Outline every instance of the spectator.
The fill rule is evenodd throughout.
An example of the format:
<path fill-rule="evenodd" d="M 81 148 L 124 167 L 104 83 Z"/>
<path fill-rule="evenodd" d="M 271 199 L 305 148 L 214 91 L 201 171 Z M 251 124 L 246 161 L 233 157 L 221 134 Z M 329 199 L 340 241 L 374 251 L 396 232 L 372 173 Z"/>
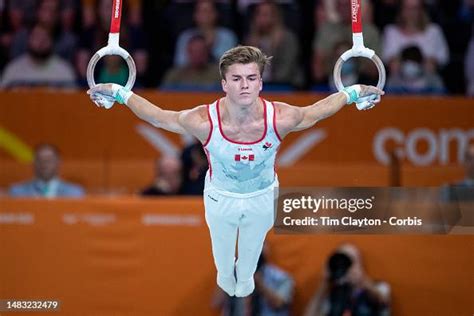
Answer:
<path fill-rule="evenodd" d="M 36 11 L 36 23 L 45 28 L 53 37 L 53 51 L 62 58 L 72 63 L 77 43 L 77 38 L 72 29 L 63 27 L 73 23 L 67 19 L 74 18 L 65 16 L 67 12 L 73 10 L 72 7 L 61 7 L 61 3 L 57 0 L 43 0 L 38 3 Z M 10 57 L 13 58 L 17 57 L 26 52 L 28 44 L 28 30 L 24 28 L 15 33 L 12 41 L 10 51 Z M 67 13 L 70 15 L 74 13 Z"/>
<path fill-rule="evenodd" d="M 208 163 L 206 155 L 201 144 L 196 142 L 186 147 L 185 147 L 182 153 L 181 159 L 183 167 L 183 188 L 182 193 L 186 195 L 203 195 L 205 177 L 208 167 Z"/>
<path fill-rule="evenodd" d="M 53 40 L 49 31 L 42 26 L 38 24 L 31 29 L 28 39 L 28 52 L 13 60 L 6 65 L 0 85 L 3 88 L 12 88 L 26 86 L 42 86 L 71 87 L 75 86 L 75 75 L 72 66 L 62 59 L 53 53 Z"/>
<path fill-rule="evenodd" d="M 35 22 L 37 14 L 37 1 L 20 1 L 17 3 L 14 1 L 9 1 L 7 7 L 6 26 L 2 33 L 2 45 L 7 52 L 8 60 L 18 57 L 27 51 L 28 43 L 28 36 L 30 28 Z"/>
<path fill-rule="evenodd" d="M 60 162 L 60 155 L 58 149 L 54 146 L 50 144 L 42 144 L 36 147 L 34 157 L 34 179 L 29 181 L 13 185 L 9 190 L 9 194 L 14 197 L 38 197 L 47 198 L 66 197 L 77 198 L 85 196 L 83 188 L 75 184 L 65 182 L 59 178 L 58 174 Z"/>
<path fill-rule="evenodd" d="M 467 145 L 464 155 L 464 161 L 463 163 L 465 171 L 465 178 L 462 180 L 444 187 L 442 192 L 443 196 L 442 196 L 445 201 L 453 201 L 474 200 L 474 144 Z"/>
<path fill-rule="evenodd" d="M 193 16 L 196 27 L 186 30 L 180 34 L 177 41 L 174 62 L 175 66 L 184 66 L 189 63 L 187 51 L 188 42 L 197 34 L 204 36 L 206 44 L 210 50 L 212 59 L 215 61 L 219 60 L 223 53 L 237 44 L 237 38 L 233 31 L 226 28 L 217 26 L 218 14 L 217 10 L 213 1 L 209 0 L 198 0 L 195 5 Z"/>
<path fill-rule="evenodd" d="M 7 1 L 8 11 L 8 16 L 13 33 L 16 32 L 24 27 L 29 26 L 34 22 L 36 5 L 38 0 L 15 0 L 13 1 Z"/>
<path fill-rule="evenodd" d="M 306 316 L 340 315 L 389 315 L 389 285 L 383 282 L 375 282 L 371 280 L 364 270 L 362 263 L 362 259 L 358 248 L 350 244 L 344 244 L 338 248 L 329 258 L 326 264 L 321 283 L 317 291 L 313 297 L 305 313 Z"/>
<path fill-rule="evenodd" d="M 140 194 L 144 196 L 176 195 L 181 193 L 182 178 L 181 169 L 182 171 L 182 166 L 180 161 L 174 157 L 165 156 L 156 161 L 155 178 L 153 184 L 146 188 L 142 190 Z"/>
<path fill-rule="evenodd" d="M 255 290 L 250 296 L 243 298 L 228 296 L 225 292 L 218 288 L 213 298 L 213 306 L 223 311 L 223 315 L 234 316 L 240 315 L 259 316 L 287 316 L 292 314 L 290 310 L 293 298 L 294 288 L 294 282 L 291 276 L 279 267 L 268 262 L 268 246 L 265 245 L 259 259 L 255 276 Z"/>
<path fill-rule="evenodd" d="M 424 62 L 422 54 L 420 50 L 417 46 L 412 46 L 404 49 L 401 53 L 400 67 L 397 72 L 391 74 L 388 79 L 387 84 L 387 91 L 398 93 L 444 93 L 444 86 L 441 78 L 438 74 L 427 71 L 423 66 Z"/>
<path fill-rule="evenodd" d="M 424 67 L 427 72 L 436 72 L 439 67 L 446 65 L 449 60 L 449 50 L 445 38 L 441 29 L 438 25 L 430 22 L 427 14 L 423 7 L 423 2 L 420 0 L 403 0 L 397 19 L 397 23 L 386 27 L 383 37 L 383 47 L 382 58 L 389 66 L 389 70 L 394 73 L 400 72 L 400 55 L 405 47 L 417 45 L 422 53 L 424 61 Z"/>
<path fill-rule="evenodd" d="M 43 25 L 52 32 L 54 39 L 54 52 L 67 61 L 73 63 L 78 43 L 78 38 L 74 31 L 74 26 L 76 15 L 76 8 L 74 7 L 73 0 L 66 1 L 66 0 L 58 1 L 60 0 L 42 0 L 37 13 L 38 22 Z"/>
<path fill-rule="evenodd" d="M 204 36 L 198 34 L 193 36 L 188 42 L 187 48 L 187 52 L 189 63 L 183 66 L 175 67 L 171 68 L 165 75 L 162 86 L 162 88 L 197 89 L 219 89 L 220 78 L 217 71 L 218 67 L 215 63 L 210 63 L 210 53 L 207 45 Z"/>
<path fill-rule="evenodd" d="M 263 75 L 263 80 L 269 83 L 284 84 L 290 84 L 296 86 L 301 86 L 303 78 L 299 63 L 300 53 L 299 43 L 297 37 L 284 25 L 282 15 L 279 6 L 272 1 L 263 1 L 256 6 L 251 23 L 250 31 L 245 40 L 245 44 L 258 47 L 268 56 L 273 56 L 271 66 L 266 69 Z"/>
<path fill-rule="evenodd" d="M 329 19 L 321 25 L 315 34 L 313 45 L 313 51 L 312 72 L 313 82 L 318 85 L 328 85 L 336 61 L 339 55 L 336 55 L 339 43 L 352 43 L 352 34 L 351 13 L 347 0 L 337 0 L 336 5 L 337 11 L 340 15 L 337 20 Z M 362 4 L 362 19 L 364 23 L 363 32 L 365 46 L 374 50 L 377 54 L 380 50 L 380 36 L 378 31 L 372 22 L 372 9 L 370 1 L 363 1 Z M 364 79 L 365 83 L 371 80 L 376 82 L 378 75 L 376 67 L 368 60 L 359 61 L 355 58 L 352 62 L 355 68 L 360 68 L 359 79 Z M 314 9 L 320 10 L 320 5 Z M 314 13 L 319 15 L 321 13 Z"/>

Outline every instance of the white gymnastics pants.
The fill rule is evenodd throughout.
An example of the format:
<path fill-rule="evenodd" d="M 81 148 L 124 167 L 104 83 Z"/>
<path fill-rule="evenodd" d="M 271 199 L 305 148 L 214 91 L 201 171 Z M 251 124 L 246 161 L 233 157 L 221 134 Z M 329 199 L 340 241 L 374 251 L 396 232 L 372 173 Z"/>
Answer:
<path fill-rule="evenodd" d="M 218 190 L 207 182 L 204 192 L 205 216 L 210 232 L 214 260 L 219 276 L 227 279 L 234 278 L 234 267 L 237 282 L 248 282 L 253 278 L 266 235 L 273 225 L 274 221 L 274 195 L 278 188 L 278 179 L 270 188 L 250 194 L 239 194 Z M 235 263 L 235 252 L 237 237 L 238 236 L 238 259 Z"/>

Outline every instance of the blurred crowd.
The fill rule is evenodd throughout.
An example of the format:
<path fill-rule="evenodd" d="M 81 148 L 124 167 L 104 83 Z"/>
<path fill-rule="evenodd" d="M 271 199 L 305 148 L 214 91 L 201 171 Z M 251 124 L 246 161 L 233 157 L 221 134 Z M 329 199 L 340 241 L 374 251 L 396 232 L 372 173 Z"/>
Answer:
<path fill-rule="evenodd" d="M 137 194 L 145 197 L 181 195 L 198 195 L 202 196 L 204 188 L 204 182 L 208 166 L 207 158 L 201 144 L 194 142 L 184 147 L 181 153 L 175 156 L 167 155 L 163 155 L 155 161 L 155 170 L 150 172 L 152 179 L 149 185 L 138 191 Z M 32 177 L 21 182 L 12 184 L 8 189 L 8 196 L 20 198 L 23 197 L 46 198 L 83 198 L 87 192 L 81 185 L 65 181 L 61 176 L 61 154 L 59 149 L 55 145 L 48 143 L 42 143 L 35 146 L 32 167 Z M 2 192 L 0 187 L 0 197 Z"/>
<path fill-rule="evenodd" d="M 137 87 L 176 90 L 220 90 L 220 79 L 216 63 L 224 51 L 239 44 L 257 46 L 273 57 L 272 64 L 263 74 L 267 90 L 298 90 L 329 91 L 333 89 L 332 69 L 338 57 L 352 46 L 350 6 L 349 0 L 321 0 L 307 1 L 287 0 L 269 1 L 247 0 L 200 0 L 194 1 L 178 0 L 158 1 L 124 0 L 120 44 L 131 53 L 137 66 Z M 442 94 L 461 94 L 474 95 L 474 0 L 362 0 L 362 14 L 365 45 L 374 50 L 384 61 L 388 73 L 386 90 L 393 93 Z M 89 59 L 95 51 L 106 45 L 110 22 L 112 0 L 0 0 L 0 89 L 15 89 L 28 87 L 81 88 L 87 86 L 86 70 Z M 377 82 L 377 69 L 367 60 L 356 58 L 346 62 L 341 72 L 344 84 L 362 83 L 373 84 Z M 129 76 L 126 64 L 118 57 L 106 57 L 99 63 L 95 74 L 97 82 L 112 82 L 124 84 Z"/>

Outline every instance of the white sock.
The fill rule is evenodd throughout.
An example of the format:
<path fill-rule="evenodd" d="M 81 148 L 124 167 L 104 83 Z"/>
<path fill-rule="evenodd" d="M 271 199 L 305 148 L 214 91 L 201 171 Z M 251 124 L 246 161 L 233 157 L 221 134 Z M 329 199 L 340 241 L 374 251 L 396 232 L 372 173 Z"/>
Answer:
<path fill-rule="evenodd" d="M 255 287 L 254 277 L 253 279 L 253 277 L 248 280 L 244 281 L 238 281 L 235 288 L 235 296 L 238 297 L 245 297 L 249 295 L 254 291 Z"/>
<path fill-rule="evenodd" d="M 226 292 L 229 296 L 233 296 L 235 295 L 236 283 L 235 279 L 233 276 L 229 277 L 225 277 L 221 276 L 218 274 L 217 277 L 217 283 L 220 288 Z"/>

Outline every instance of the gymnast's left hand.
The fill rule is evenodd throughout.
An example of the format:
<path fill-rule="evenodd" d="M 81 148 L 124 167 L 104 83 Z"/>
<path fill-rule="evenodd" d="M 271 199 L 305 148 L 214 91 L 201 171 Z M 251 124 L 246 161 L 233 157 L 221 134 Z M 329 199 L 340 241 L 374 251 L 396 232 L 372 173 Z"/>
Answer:
<path fill-rule="evenodd" d="M 384 95 L 384 91 L 381 90 L 374 86 L 360 85 L 361 89 L 357 99 L 355 102 L 358 110 L 367 110 L 372 108 L 378 103 L 381 101 L 381 96 Z"/>

